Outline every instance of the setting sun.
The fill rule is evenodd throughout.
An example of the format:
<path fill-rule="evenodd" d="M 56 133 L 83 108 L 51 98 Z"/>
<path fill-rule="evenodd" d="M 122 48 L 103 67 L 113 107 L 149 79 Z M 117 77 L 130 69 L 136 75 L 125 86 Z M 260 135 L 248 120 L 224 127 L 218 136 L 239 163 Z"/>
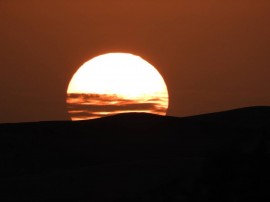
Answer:
<path fill-rule="evenodd" d="M 82 65 L 73 76 L 69 84 L 67 91 L 67 100 L 68 110 L 71 116 L 72 120 L 78 120 L 98 118 L 103 116 L 126 112 L 144 112 L 165 115 L 168 107 L 168 93 L 166 85 L 163 79 L 157 70 L 149 63 L 141 58 L 141 57 L 125 53 L 110 53 L 95 57 Z"/>

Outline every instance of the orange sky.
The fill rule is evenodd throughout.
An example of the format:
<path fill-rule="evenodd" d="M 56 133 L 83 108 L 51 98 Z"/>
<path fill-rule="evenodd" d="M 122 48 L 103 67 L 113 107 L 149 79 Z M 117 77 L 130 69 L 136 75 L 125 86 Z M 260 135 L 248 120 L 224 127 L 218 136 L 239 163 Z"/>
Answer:
<path fill-rule="evenodd" d="M 44 1 L 28 0 L 1 0 L 0 5 L 0 90 L 2 94 L 0 101 L 0 122 L 40 121 L 45 120 L 65 120 L 69 119 L 66 109 L 66 92 L 67 86 L 74 72 L 87 60 L 98 55 L 113 51 L 128 52 L 139 55 L 154 65 L 163 76 L 168 88 L 170 96 L 168 115 L 177 116 L 186 116 L 254 105 L 270 105 L 270 95 L 269 91 L 270 81 L 270 28 L 269 24 L 270 16 L 270 0 L 230 0 L 226 1 L 206 0 L 189 1 L 183 0 L 81 0 L 48 0 Z"/>

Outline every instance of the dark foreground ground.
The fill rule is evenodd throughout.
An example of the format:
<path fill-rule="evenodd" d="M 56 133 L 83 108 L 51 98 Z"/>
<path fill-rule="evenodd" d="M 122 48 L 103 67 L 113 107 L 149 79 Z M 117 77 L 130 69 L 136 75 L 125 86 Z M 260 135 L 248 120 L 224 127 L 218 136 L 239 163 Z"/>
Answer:
<path fill-rule="evenodd" d="M 270 201 L 270 107 L 251 107 L 224 112 L 184 118 L 166 117 L 156 115 L 135 113 L 131 114 L 122 114 L 95 120 L 75 122 L 48 122 L 5 124 L 0 124 L 0 201 L 40 201 L 63 200 L 86 201 L 186 201 Z"/>

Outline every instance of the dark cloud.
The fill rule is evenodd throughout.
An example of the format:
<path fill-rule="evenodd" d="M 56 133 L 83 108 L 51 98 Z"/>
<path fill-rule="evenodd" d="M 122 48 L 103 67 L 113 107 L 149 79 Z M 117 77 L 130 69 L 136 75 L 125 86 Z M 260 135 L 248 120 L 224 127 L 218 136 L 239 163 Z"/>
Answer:
<path fill-rule="evenodd" d="M 156 109 L 158 105 L 155 103 L 134 103 L 132 104 L 113 105 L 90 105 L 72 104 L 68 104 L 67 106 L 69 110 L 74 110 L 79 111 L 83 110 L 98 111 L 105 111 L 109 112 L 114 111 L 135 110 L 149 110 Z"/>
<path fill-rule="evenodd" d="M 131 99 L 126 99 L 122 97 L 115 94 L 94 94 L 76 93 L 70 93 L 72 94 L 68 94 L 67 101 L 67 103 L 86 104 L 86 103 L 89 104 L 93 103 L 102 105 L 106 103 L 115 102 L 113 103 L 120 104 L 132 103 L 135 101 Z M 155 97 L 144 101 L 147 102 L 160 102 L 165 98 L 161 98 Z"/>

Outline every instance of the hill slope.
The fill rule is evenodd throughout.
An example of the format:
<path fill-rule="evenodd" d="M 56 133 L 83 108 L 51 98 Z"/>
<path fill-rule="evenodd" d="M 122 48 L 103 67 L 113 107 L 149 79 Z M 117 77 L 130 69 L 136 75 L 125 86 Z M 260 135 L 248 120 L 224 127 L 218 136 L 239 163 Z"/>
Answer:
<path fill-rule="evenodd" d="M 1 180 L 0 199 L 12 201 L 65 199 L 103 201 L 169 201 L 205 201 L 213 200 L 218 201 L 247 197 L 244 200 L 257 200 L 268 192 L 270 177 L 268 173 L 269 169 L 270 107 L 251 107 L 197 116 L 180 118 L 140 113 L 121 114 L 94 120 L 74 122 L 67 121 L 7 124 L 0 124 L 0 158 L 1 162 L 0 173 Z"/>

